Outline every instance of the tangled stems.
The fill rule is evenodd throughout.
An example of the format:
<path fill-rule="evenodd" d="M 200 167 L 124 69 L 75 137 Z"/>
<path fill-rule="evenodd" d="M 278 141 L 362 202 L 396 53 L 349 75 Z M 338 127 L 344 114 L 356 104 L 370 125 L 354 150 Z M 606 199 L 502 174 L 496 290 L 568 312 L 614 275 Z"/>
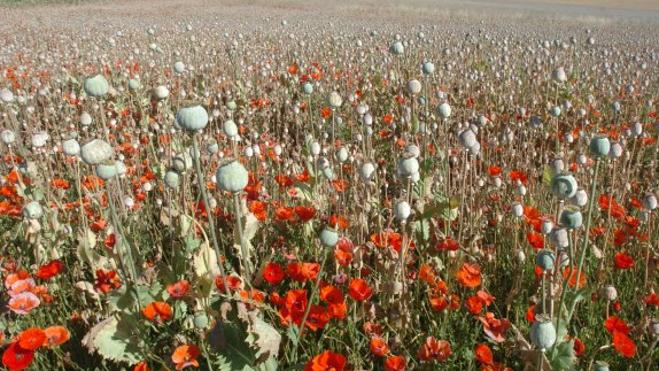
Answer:
<path fill-rule="evenodd" d="M 132 255 L 131 247 L 129 246 L 122 227 L 119 221 L 111 192 L 110 184 L 109 180 L 106 184 L 106 190 L 108 197 L 108 201 L 110 208 L 112 221 L 121 239 L 122 252 L 120 254 L 120 263 L 125 276 L 130 278 L 131 282 L 135 282 L 137 275 L 135 264 Z M 127 273 L 126 264 L 126 260 L 129 260 L 130 276 Z"/>
<path fill-rule="evenodd" d="M 197 178 L 204 203 L 206 207 L 210 208 L 210 204 L 204 181 L 204 178 L 201 170 L 199 146 L 197 142 L 197 138 L 196 134 L 192 134 L 193 144 L 193 155 Z M 224 279 L 225 275 L 224 268 L 220 260 L 222 255 L 220 251 L 216 235 L 215 228 L 214 219 L 211 211 L 209 210 L 207 213 L 212 244 L 217 256 L 220 274 Z M 228 290 L 225 284 L 225 294 L 229 295 Z"/>

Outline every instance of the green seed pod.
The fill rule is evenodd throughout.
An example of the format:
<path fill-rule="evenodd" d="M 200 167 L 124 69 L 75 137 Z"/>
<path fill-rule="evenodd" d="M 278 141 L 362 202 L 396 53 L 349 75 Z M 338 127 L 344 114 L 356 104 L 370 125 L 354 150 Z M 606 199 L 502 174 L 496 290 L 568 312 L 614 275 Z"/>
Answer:
<path fill-rule="evenodd" d="M 68 139 L 62 143 L 62 148 L 64 153 L 69 156 L 76 156 L 80 154 L 80 146 L 77 140 L 75 139 Z"/>
<path fill-rule="evenodd" d="M 200 130 L 206 127 L 209 119 L 208 115 L 205 109 L 199 105 L 183 108 L 177 112 L 176 119 L 177 124 L 182 128 L 189 131 L 193 131 Z"/>
<path fill-rule="evenodd" d="M 97 176 L 104 180 L 108 180 L 111 179 L 117 175 L 117 168 L 115 162 L 111 161 L 107 161 L 109 162 L 104 162 L 96 165 L 95 171 Z"/>
<path fill-rule="evenodd" d="M 551 189 L 553 194 L 557 197 L 561 199 L 567 199 L 573 197 L 576 193 L 578 189 L 576 179 L 570 174 L 558 174 L 553 177 L 551 181 Z"/>
<path fill-rule="evenodd" d="M 578 208 L 572 206 L 568 206 L 564 209 L 563 209 L 560 215 L 560 223 L 564 226 L 569 229 L 575 229 L 581 227 L 583 222 L 583 218 L 582 214 Z"/>
<path fill-rule="evenodd" d="M 237 109 L 237 105 L 235 101 L 231 100 L 233 101 L 226 102 L 228 103 L 226 105 L 228 110 L 233 111 Z"/>
<path fill-rule="evenodd" d="M 203 312 L 197 312 L 199 313 L 195 313 L 193 321 L 195 328 L 200 329 L 207 329 L 211 323 L 207 314 Z"/>
<path fill-rule="evenodd" d="M 313 93 L 313 85 L 310 83 L 308 82 L 303 85 L 303 90 L 305 94 L 309 95 Z"/>
<path fill-rule="evenodd" d="M 100 163 L 109 159 L 114 156 L 114 150 L 110 144 L 103 140 L 95 139 L 90 142 L 82 146 L 81 151 L 81 157 L 86 164 L 91 165 L 96 165 Z"/>
<path fill-rule="evenodd" d="M 339 237 L 338 232 L 335 230 L 328 227 L 325 227 L 321 232 L 319 236 L 319 238 L 323 246 L 330 248 L 332 248 L 337 244 Z"/>
<path fill-rule="evenodd" d="M 84 89 L 87 95 L 94 97 L 101 97 L 106 96 L 109 90 L 109 86 L 108 82 L 102 75 L 98 74 L 98 75 L 86 79 L 84 83 Z"/>
<path fill-rule="evenodd" d="M 248 173 L 244 166 L 239 162 L 234 160 L 219 167 L 216 173 L 216 177 L 217 183 L 222 190 L 232 192 L 238 192 L 244 189 L 248 183 Z"/>
<path fill-rule="evenodd" d="M 543 269 L 545 271 L 551 270 L 554 268 L 555 256 L 553 252 L 544 248 L 537 253 L 535 261 L 536 265 Z"/>
<path fill-rule="evenodd" d="M 442 104 L 438 106 L 437 111 L 441 118 L 446 119 L 450 117 L 452 112 L 451 106 L 447 103 L 442 103 Z"/>
<path fill-rule="evenodd" d="M 533 344 L 543 351 L 548 349 L 552 347 L 555 342 L 557 337 L 556 330 L 553 324 L 549 318 L 543 315 L 537 315 L 536 319 L 531 328 L 530 338 Z"/>
<path fill-rule="evenodd" d="M 34 220 L 35 219 L 39 219 L 43 214 L 43 210 L 40 204 L 36 201 L 32 201 L 30 202 L 24 206 L 23 210 L 23 214 L 25 218 Z"/>
<path fill-rule="evenodd" d="M 592 138 L 589 147 L 591 154 L 596 157 L 603 157 L 608 155 L 611 148 L 610 140 L 605 136 L 601 135 L 597 135 Z"/>
<path fill-rule="evenodd" d="M 225 134 L 226 135 L 230 138 L 236 137 L 238 134 L 238 128 L 234 121 L 232 120 L 228 120 L 223 123 L 223 130 Z"/>

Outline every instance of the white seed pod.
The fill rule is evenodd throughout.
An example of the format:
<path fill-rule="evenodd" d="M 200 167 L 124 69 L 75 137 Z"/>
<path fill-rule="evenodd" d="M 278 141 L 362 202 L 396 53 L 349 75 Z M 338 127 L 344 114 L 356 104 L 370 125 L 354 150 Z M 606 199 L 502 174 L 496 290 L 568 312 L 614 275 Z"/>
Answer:
<path fill-rule="evenodd" d="M 142 190 L 147 193 L 153 190 L 153 184 L 151 182 L 147 181 L 142 186 Z"/>
<path fill-rule="evenodd" d="M 345 146 L 344 148 L 343 145 L 336 153 L 336 158 L 339 162 L 344 163 L 348 160 L 349 156 L 349 153 Z"/>
<path fill-rule="evenodd" d="M 423 65 L 422 69 L 424 74 L 426 75 L 430 75 L 434 73 L 435 69 L 435 67 L 433 63 L 431 62 L 425 62 Z"/>
<path fill-rule="evenodd" d="M 552 75 L 551 75 L 553 80 L 561 83 L 566 81 L 567 80 L 567 76 L 565 71 L 563 67 L 558 67 L 552 71 Z"/>
<path fill-rule="evenodd" d="M 418 160 L 414 157 L 409 157 L 407 158 L 401 158 L 398 163 L 398 167 L 397 169 L 399 174 L 403 177 L 409 177 L 418 172 L 419 168 L 419 164 Z"/>
<path fill-rule="evenodd" d="M 512 210 L 513 216 L 514 214 L 517 218 L 521 218 L 524 214 L 524 208 L 521 204 L 517 203 L 518 204 L 513 205 Z"/>
<path fill-rule="evenodd" d="M 546 319 L 541 315 L 536 316 L 536 320 L 533 324 L 531 328 L 530 338 L 533 344 L 543 351 L 552 347 L 556 341 L 557 336 L 555 327 L 551 319 L 547 318 Z"/>
<path fill-rule="evenodd" d="M 527 191 L 526 187 L 522 184 L 520 184 L 517 188 L 517 193 L 521 196 L 525 196 L 527 192 Z"/>
<path fill-rule="evenodd" d="M 101 75 L 99 74 L 95 76 L 85 79 L 83 87 L 85 92 L 88 96 L 97 97 L 102 97 L 108 94 L 109 89 L 109 85 L 107 80 Z"/>
<path fill-rule="evenodd" d="M 601 297 L 608 301 L 614 301 L 617 299 L 618 295 L 617 291 L 615 287 L 611 285 L 605 285 L 600 289 L 599 293 Z"/>
<path fill-rule="evenodd" d="M 4 88 L 0 90 L 0 100 L 6 103 L 11 103 L 14 99 L 14 95 L 12 91 L 6 88 Z"/>
<path fill-rule="evenodd" d="M 502 185 L 503 184 L 501 178 L 499 177 L 495 177 L 493 181 L 496 188 L 500 188 Z"/>
<path fill-rule="evenodd" d="M 122 160 L 118 160 L 114 162 L 116 170 L 118 176 L 121 177 L 125 177 L 125 176 L 127 172 L 127 168 L 123 161 Z"/>
<path fill-rule="evenodd" d="M 308 95 L 312 94 L 314 89 L 313 90 L 313 85 L 310 83 L 308 82 L 303 85 L 303 89 L 304 93 Z"/>
<path fill-rule="evenodd" d="M 321 150 L 321 145 L 317 142 L 315 141 L 311 143 L 310 148 L 311 153 L 315 156 L 317 156 L 320 154 Z"/>
<path fill-rule="evenodd" d="M 50 136 L 45 132 L 40 132 L 32 135 L 31 140 L 32 147 L 37 148 L 39 148 L 44 147 L 50 138 Z"/>
<path fill-rule="evenodd" d="M 129 196 L 125 196 L 123 199 L 123 203 L 124 205 L 127 209 L 131 209 L 134 207 L 135 203 L 133 198 Z"/>
<path fill-rule="evenodd" d="M 89 165 L 96 165 L 100 163 L 109 159 L 114 156 L 114 150 L 110 144 L 103 140 L 99 139 L 95 139 L 82 146 L 80 154 L 84 162 Z"/>
<path fill-rule="evenodd" d="M 551 233 L 550 236 L 551 240 L 560 248 L 564 248 L 568 247 L 569 243 L 568 238 L 568 234 L 567 229 L 563 228 L 554 228 Z"/>
<path fill-rule="evenodd" d="M 138 79 L 130 79 L 128 83 L 128 86 L 131 91 L 135 91 L 139 89 L 141 85 Z"/>
<path fill-rule="evenodd" d="M 91 115 L 87 112 L 82 112 L 79 118 L 79 120 L 80 124 L 84 127 L 91 125 L 92 121 L 93 121 Z"/>
<path fill-rule="evenodd" d="M 578 189 L 574 196 L 572 196 L 569 200 L 571 204 L 581 207 L 585 206 L 588 202 L 588 196 L 587 192 L 583 189 Z"/>
<path fill-rule="evenodd" d="M 608 155 L 609 157 L 615 159 L 621 157 L 623 153 L 623 149 L 622 145 L 618 142 L 613 142 L 612 144 L 611 142 L 611 147 L 609 152 Z"/>
<path fill-rule="evenodd" d="M 176 118 L 176 123 L 182 128 L 189 131 L 193 131 L 200 130 L 206 127 L 209 119 L 207 111 L 200 105 L 195 105 L 197 106 L 188 107 L 180 109 L 177 113 Z"/>
<path fill-rule="evenodd" d="M 338 242 L 339 238 L 338 232 L 334 229 L 327 227 L 325 227 L 321 232 L 319 236 L 321 243 L 324 247 L 331 248 L 335 247 Z"/>
<path fill-rule="evenodd" d="M 207 153 L 211 155 L 216 154 L 219 150 L 219 146 L 216 140 L 215 139 L 211 139 L 206 145 L 206 149 Z"/>
<path fill-rule="evenodd" d="M 238 134 L 238 128 L 234 121 L 232 120 L 228 120 L 223 123 L 222 129 L 223 127 L 223 132 L 230 138 L 235 138 Z"/>
<path fill-rule="evenodd" d="M 421 83 L 417 80 L 413 79 L 408 81 L 407 86 L 408 92 L 413 95 L 419 94 L 421 91 L 422 87 Z"/>
<path fill-rule="evenodd" d="M 560 106 L 555 106 L 550 109 L 550 115 L 554 117 L 559 117 L 561 113 L 561 109 Z"/>
<path fill-rule="evenodd" d="M 406 201 L 398 201 L 394 206 L 394 216 L 397 220 L 401 222 L 405 222 L 407 220 L 411 213 L 411 208 L 408 202 Z"/>
<path fill-rule="evenodd" d="M 80 153 L 80 145 L 77 140 L 73 139 L 69 139 L 62 142 L 62 151 L 63 149 L 65 155 L 70 156 L 78 156 Z"/>
<path fill-rule="evenodd" d="M 543 234 L 548 235 L 553 231 L 554 227 L 554 223 L 550 220 L 548 219 L 544 219 L 541 226 L 541 230 Z"/>
<path fill-rule="evenodd" d="M 337 92 L 333 91 L 334 92 L 331 92 L 328 98 L 328 102 L 332 108 L 336 109 L 337 108 L 341 107 L 343 100 L 341 96 Z"/>
<path fill-rule="evenodd" d="M 35 220 L 35 219 L 39 219 L 43 214 L 43 210 L 39 202 L 35 201 L 30 202 L 24 206 L 23 210 L 23 214 L 26 219 Z"/>
<path fill-rule="evenodd" d="M 248 173 L 244 166 L 239 162 L 233 159 L 233 161 L 226 163 L 219 167 L 216 173 L 216 177 L 217 183 L 221 190 L 227 191 L 233 193 L 241 191 L 248 185 Z"/>
<path fill-rule="evenodd" d="M 12 144 L 15 140 L 15 133 L 9 129 L 5 129 L 0 133 L 0 137 L 2 141 L 4 144 L 8 145 Z"/>
<path fill-rule="evenodd" d="M 452 112 L 451 106 L 447 103 L 445 102 L 438 106 L 437 111 L 441 118 L 446 119 L 450 117 Z"/>
<path fill-rule="evenodd" d="M 360 168 L 360 173 L 359 173 L 362 180 L 366 182 L 371 180 L 375 172 L 375 167 L 372 163 L 368 162 L 367 163 L 363 163 Z"/>
<path fill-rule="evenodd" d="M 417 183 L 420 179 L 420 172 L 416 171 L 418 172 L 413 173 L 409 178 L 412 183 Z"/>
<path fill-rule="evenodd" d="M 648 194 L 645 194 L 642 201 L 645 208 L 651 211 L 655 210 L 657 208 L 658 204 L 657 198 L 654 194 L 650 193 L 646 193 Z"/>
<path fill-rule="evenodd" d="M 250 158 L 254 156 L 254 151 L 252 147 L 251 146 L 247 146 L 249 147 L 244 148 L 243 152 L 246 157 Z"/>
<path fill-rule="evenodd" d="M 185 64 L 181 61 L 177 61 L 174 65 L 174 71 L 178 74 L 182 74 L 184 71 L 185 73 Z"/>
<path fill-rule="evenodd" d="M 478 142 L 475 133 L 470 129 L 466 129 L 458 134 L 459 139 L 461 143 L 464 147 L 470 148 L 475 146 Z"/>
<path fill-rule="evenodd" d="M 363 117 L 362 119 L 362 123 L 370 127 L 373 123 L 373 118 L 371 114 L 370 113 L 366 113 Z"/>
<path fill-rule="evenodd" d="M 168 88 L 162 85 L 160 85 L 153 90 L 152 96 L 157 100 L 162 100 L 166 99 L 169 95 L 170 92 L 169 92 Z"/>
<path fill-rule="evenodd" d="M 164 180 L 165 185 L 170 189 L 175 190 L 179 187 L 180 182 L 180 178 L 179 173 L 173 170 L 170 170 L 165 173 Z"/>
<path fill-rule="evenodd" d="M 419 158 L 420 154 L 420 150 L 419 147 L 414 144 L 410 143 L 405 148 L 405 157 L 412 157 Z"/>
<path fill-rule="evenodd" d="M 276 156 L 281 156 L 282 152 L 282 146 L 278 144 L 273 147 L 273 152 L 274 152 Z"/>

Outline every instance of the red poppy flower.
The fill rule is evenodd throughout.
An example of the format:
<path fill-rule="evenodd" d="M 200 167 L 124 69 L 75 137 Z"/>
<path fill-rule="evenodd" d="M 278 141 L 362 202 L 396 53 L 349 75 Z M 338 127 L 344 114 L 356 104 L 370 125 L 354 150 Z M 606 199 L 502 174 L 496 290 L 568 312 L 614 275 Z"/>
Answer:
<path fill-rule="evenodd" d="M 320 270 L 320 265 L 316 263 L 298 262 L 288 263 L 286 271 L 287 275 L 292 279 L 299 282 L 303 282 L 307 280 L 315 281 L 318 274 Z"/>
<path fill-rule="evenodd" d="M 576 356 L 578 357 L 584 354 L 586 350 L 586 346 L 585 345 L 580 339 L 575 337 L 574 339 L 574 343 L 573 348 Z"/>
<path fill-rule="evenodd" d="M 347 360 L 343 355 L 329 351 L 324 352 L 319 354 L 312 358 L 305 366 L 304 371 L 344 371 L 346 368 Z"/>
<path fill-rule="evenodd" d="M 478 265 L 465 262 L 455 275 L 458 281 L 463 287 L 472 288 L 472 289 L 478 287 L 481 283 L 481 275 L 480 268 Z"/>
<path fill-rule="evenodd" d="M 459 243 L 453 239 L 449 237 L 444 239 L 436 245 L 436 249 L 440 251 L 446 250 L 451 251 L 455 251 L 459 249 Z"/>
<path fill-rule="evenodd" d="M 537 250 L 542 249 L 544 246 L 544 238 L 542 234 L 534 231 L 529 231 L 527 234 L 527 240 L 531 246 Z"/>
<path fill-rule="evenodd" d="M 613 331 L 613 338 L 612 342 L 615 349 L 622 355 L 627 358 L 633 358 L 636 354 L 636 346 L 634 342 L 624 333 L 619 331 Z"/>
<path fill-rule="evenodd" d="M 24 349 L 19 346 L 17 342 L 13 342 L 6 348 L 3 354 L 2 358 L 2 362 L 5 367 L 11 370 L 22 370 L 26 368 L 30 365 L 34 358 L 34 351 Z"/>
<path fill-rule="evenodd" d="M 620 332 L 625 334 L 629 334 L 629 328 L 625 321 L 616 316 L 610 316 L 605 320 L 604 325 L 609 333 Z"/>
<path fill-rule="evenodd" d="M 615 254 L 614 259 L 615 267 L 618 269 L 628 269 L 633 267 L 634 265 L 634 260 L 630 255 L 625 252 L 619 252 Z"/>
<path fill-rule="evenodd" d="M 272 262 L 268 262 L 265 266 L 263 270 L 263 277 L 266 281 L 272 285 L 276 285 L 280 283 L 283 279 L 285 275 L 283 268 L 279 264 Z"/>
<path fill-rule="evenodd" d="M 40 266 L 36 274 L 36 277 L 45 280 L 49 279 L 58 275 L 64 269 L 64 264 L 59 260 L 54 260 L 42 266 Z"/>
<path fill-rule="evenodd" d="M 46 335 L 44 331 L 40 328 L 28 328 L 20 333 L 17 338 L 17 342 L 20 347 L 25 350 L 31 351 L 35 351 L 43 345 L 46 340 Z"/>
<path fill-rule="evenodd" d="M 484 317 L 479 317 L 479 319 L 482 323 L 485 334 L 493 340 L 499 343 L 505 341 L 504 335 L 511 325 L 507 319 L 497 319 L 493 313 L 487 312 Z"/>
<path fill-rule="evenodd" d="M 312 206 L 307 207 L 303 206 L 296 206 L 294 209 L 300 221 L 305 222 L 306 222 L 312 219 L 316 214 L 316 209 Z"/>
<path fill-rule="evenodd" d="M 179 370 L 189 366 L 199 367 L 199 364 L 196 358 L 201 354 L 200 350 L 197 346 L 191 344 L 189 345 L 185 344 L 177 347 L 171 357 L 172 361 L 176 365 L 176 369 Z"/>
<path fill-rule="evenodd" d="M 171 284 L 167 286 L 167 291 L 170 296 L 175 299 L 179 299 L 184 297 L 188 292 L 190 288 L 190 283 L 186 280 L 181 280 Z"/>
<path fill-rule="evenodd" d="M 172 316 L 172 309 L 170 305 L 165 302 L 156 301 L 148 304 L 142 311 L 144 316 L 151 321 L 163 322 L 169 320 Z"/>

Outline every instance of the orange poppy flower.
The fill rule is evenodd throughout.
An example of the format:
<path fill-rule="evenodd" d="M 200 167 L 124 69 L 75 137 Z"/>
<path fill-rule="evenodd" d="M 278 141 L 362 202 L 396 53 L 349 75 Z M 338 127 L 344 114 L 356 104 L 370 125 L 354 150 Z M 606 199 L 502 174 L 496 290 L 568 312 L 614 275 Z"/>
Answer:
<path fill-rule="evenodd" d="M 615 349 L 622 355 L 627 358 L 633 358 L 636 354 L 636 345 L 633 340 L 624 333 L 619 331 L 614 331 L 613 338 L 612 342 Z"/>
<path fill-rule="evenodd" d="M 152 321 L 160 322 L 169 320 L 172 315 L 172 309 L 170 305 L 165 302 L 156 301 L 149 304 L 142 310 L 143 315 L 148 319 Z"/>
<path fill-rule="evenodd" d="M 349 224 L 349 223 L 348 219 L 342 216 L 336 215 L 331 215 L 329 219 L 329 223 L 328 224 L 333 228 L 339 229 L 340 230 L 344 230 L 348 228 Z"/>
<path fill-rule="evenodd" d="M 277 220 L 282 221 L 291 221 L 295 215 L 294 210 L 292 207 L 278 207 L 275 211 L 275 216 Z"/>
<path fill-rule="evenodd" d="M 150 371 L 150 369 L 147 364 L 146 361 L 142 361 L 140 362 L 134 366 L 133 371 Z"/>
<path fill-rule="evenodd" d="M 355 278 L 350 281 L 348 294 L 355 300 L 360 302 L 368 300 L 373 294 L 373 290 L 364 279 L 360 278 Z"/>
<path fill-rule="evenodd" d="M 505 339 L 504 335 L 511 325 L 507 319 L 497 319 L 492 312 L 487 312 L 484 317 L 479 317 L 479 319 L 483 325 L 484 333 L 490 338 L 496 342 L 500 343 L 506 340 Z"/>
<path fill-rule="evenodd" d="M 579 288 L 583 288 L 587 281 L 585 273 L 582 270 L 581 272 L 577 271 L 575 267 L 566 267 L 564 271 L 563 270 L 563 275 L 564 279 L 569 279 L 568 284 L 571 287 L 575 287 L 575 284 Z M 579 276 L 579 281 L 577 285 L 577 276 Z"/>
<path fill-rule="evenodd" d="M 54 260 L 40 267 L 39 268 L 36 274 L 36 277 L 45 280 L 49 279 L 57 275 L 62 271 L 64 267 L 63 263 L 59 260 Z"/>
<path fill-rule="evenodd" d="M 176 365 L 176 369 L 179 370 L 183 369 L 189 366 L 199 367 L 199 364 L 196 358 L 201 354 L 199 348 L 195 345 L 190 344 L 190 345 L 185 344 L 177 347 L 173 353 L 171 357 L 172 361 Z"/>
<path fill-rule="evenodd" d="M 394 355 L 396 356 L 391 356 L 386 359 L 384 363 L 384 365 L 385 371 L 405 371 L 406 369 L 406 362 L 404 357 L 399 355 Z"/>
<path fill-rule="evenodd" d="M 464 287 L 470 288 L 474 288 L 478 287 L 481 283 L 481 275 L 480 268 L 478 265 L 465 262 L 455 275 L 460 285 Z"/>
<path fill-rule="evenodd" d="M 432 336 L 426 338 L 426 340 L 418 350 L 418 356 L 420 360 L 425 361 L 431 361 L 435 360 L 439 362 L 443 362 L 447 360 L 450 355 L 452 354 L 452 350 L 449 342 L 445 340 L 438 340 Z"/>
<path fill-rule="evenodd" d="M 17 342 L 19 346 L 23 349 L 31 351 L 37 350 L 39 348 L 44 344 L 47 338 L 45 333 L 43 329 L 34 327 L 33 328 L 29 328 L 21 332 L 17 337 Z"/>
<path fill-rule="evenodd" d="M 65 327 L 61 326 L 50 326 L 44 330 L 46 338 L 44 345 L 49 347 L 58 346 L 66 342 L 70 339 L 70 333 Z"/>
<path fill-rule="evenodd" d="M 389 349 L 386 341 L 382 338 L 378 336 L 375 336 L 371 338 L 369 347 L 372 354 L 379 357 L 383 357 L 387 355 L 389 351 Z"/>
<path fill-rule="evenodd" d="M 493 365 L 494 363 L 492 350 L 490 348 L 486 343 L 481 343 L 475 346 L 474 352 L 476 359 L 479 363 L 486 365 Z"/>
<path fill-rule="evenodd" d="M 264 266 L 262 275 L 265 280 L 272 285 L 276 285 L 280 283 L 284 279 L 285 275 L 283 268 L 278 264 L 273 262 L 269 262 Z"/>

